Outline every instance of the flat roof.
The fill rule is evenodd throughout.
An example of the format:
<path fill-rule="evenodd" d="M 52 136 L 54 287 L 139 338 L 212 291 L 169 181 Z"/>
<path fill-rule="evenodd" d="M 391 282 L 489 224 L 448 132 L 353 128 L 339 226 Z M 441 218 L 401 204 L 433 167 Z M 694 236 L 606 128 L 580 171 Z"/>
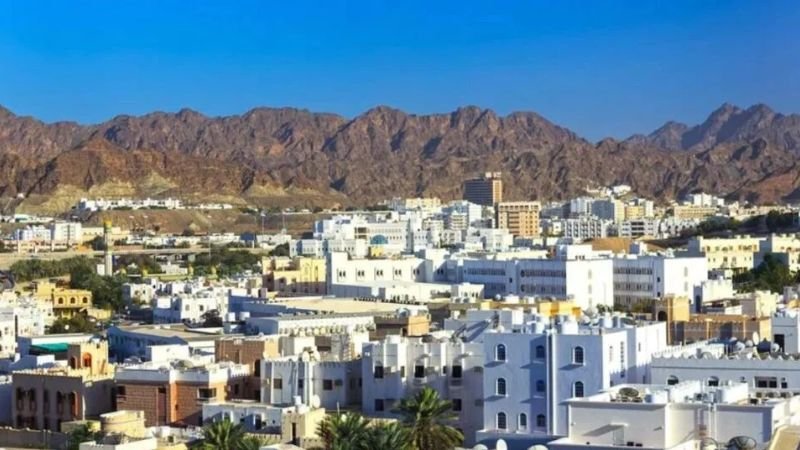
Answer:
<path fill-rule="evenodd" d="M 188 341 L 213 340 L 223 336 L 222 334 L 208 333 L 204 333 L 189 329 L 183 324 L 154 324 L 152 325 L 116 326 L 111 329 L 116 328 L 122 332 L 153 336 L 165 338 L 172 337 L 176 337 Z"/>
<path fill-rule="evenodd" d="M 302 298 L 297 300 L 287 299 L 283 299 L 269 302 L 269 304 L 282 304 L 293 308 L 324 312 L 353 314 L 351 313 L 392 313 L 400 309 L 407 308 L 412 309 L 423 307 L 425 304 L 407 304 L 385 301 L 368 301 L 356 300 L 352 298 Z"/>

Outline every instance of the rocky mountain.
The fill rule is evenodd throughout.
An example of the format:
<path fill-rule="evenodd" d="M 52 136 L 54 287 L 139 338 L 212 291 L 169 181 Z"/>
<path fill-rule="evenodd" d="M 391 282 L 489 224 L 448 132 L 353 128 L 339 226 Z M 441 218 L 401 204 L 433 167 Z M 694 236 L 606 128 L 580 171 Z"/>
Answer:
<path fill-rule="evenodd" d="M 647 144 L 669 150 L 705 151 L 720 145 L 750 143 L 758 139 L 763 139 L 780 148 L 800 155 L 800 115 L 794 114 L 786 116 L 775 112 L 766 105 L 758 104 L 746 109 L 726 103 L 716 110 L 702 123 L 692 127 L 676 122 L 669 122 L 647 136 L 636 135 L 625 141 L 635 145 Z"/>
<path fill-rule="evenodd" d="M 208 117 L 187 108 L 174 114 L 157 112 L 141 116 L 119 116 L 101 124 L 85 125 L 68 122 L 47 124 L 0 108 L 0 197 L 24 196 L 42 201 L 61 196 L 64 200 L 53 204 L 64 205 L 83 195 L 171 195 L 198 199 L 221 198 L 260 204 L 366 204 L 395 196 L 437 195 L 447 199 L 460 197 L 462 180 L 489 170 L 504 171 L 508 199 L 552 199 L 581 194 L 586 188 L 626 182 L 642 195 L 669 200 L 696 189 L 765 203 L 800 196 L 798 157 L 800 150 L 800 115 L 783 116 L 760 104 L 744 110 L 726 103 L 701 124 L 691 127 L 671 121 L 648 136 L 637 135 L 623 141 L 608 139 L 594 144 L 534 113 L 522 112 L 501 116 L 490 110 L 470 106 L 445 114 L 415 115 L 385 106 L 376 107 L 352 119 L 291 108 L 258 108 L 238 116 Z"/>

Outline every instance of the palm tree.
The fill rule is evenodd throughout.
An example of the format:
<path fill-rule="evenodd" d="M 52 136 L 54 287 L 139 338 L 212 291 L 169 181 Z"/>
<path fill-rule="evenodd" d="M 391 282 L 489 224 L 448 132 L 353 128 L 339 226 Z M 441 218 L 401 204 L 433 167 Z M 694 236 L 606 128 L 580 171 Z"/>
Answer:
<path fill-rule="evenodd" d="M 458 416 L 452 412 L 452 402 L 441 399 L 436 391 L 429 387 L 425 387 L 413 397 L 403 399 L 396 411 L 401 417 L 401 422 L 409 432 L 414 450 L 439 450 L 452 449 L 456 446 L 462 444 L 464 438 L 462 432 L 448 424 Z"/>
<path fill-rule="evenodd" d="M 200 449 L 205 450 L 219 449 L 220 450 L 239 450 L 241 444 L 245 437 L 245 432 L 241 425 L 235 424 L 226 418 L 225 420 L 213 423 L 203 428 L 203 441 L 199 446 Z"/>
<path fill-rule="evenodd" d="M 327 416 L 318 426 L 317 433 L 324 443 L 324 450 L 370 450 L 366 443 L 370 421 L 359 414 L 355 413 L 345 413 Z"/>
<path fill-rule="evenodd" d="M 263 446 L 267 444 L 266 440 L 254 435 L 249 435 L 242 438 L 238 445 L 236 446 L 236 450 L 259 450 Z"/>
<path fill-rule="evenodd" d="M 390 450 L 412 450 L 412 445 L 409 431 L 396 422 L 391 423 L 375 423 L 369 430 L 366 440 L 367 447 L 371 449 Z"/>

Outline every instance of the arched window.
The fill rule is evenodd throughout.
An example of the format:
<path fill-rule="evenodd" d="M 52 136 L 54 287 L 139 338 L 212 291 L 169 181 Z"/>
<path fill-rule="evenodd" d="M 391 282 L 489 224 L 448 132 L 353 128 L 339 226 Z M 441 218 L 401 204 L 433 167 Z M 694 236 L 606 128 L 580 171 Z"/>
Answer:
<path fill-rule="evenodd" d="M 496 421 L 497 429 L 502 430 L 506 430 L 507 428 L 507 418 L 506 413 L 502 412 L 497 413 Z"/>
<path fill-rule="evenodd" d="M 498 378 L 496 382 L 496 394 L 499 395 L 503 396 L 507 395 L 506 382 L 505 378 Z"/>
<path fill-rule="evenodd" d="M 577 364 L 582 365 L 584 364 L 584 351 L 583 347 L 579 346 L 573 348 L 573 364 Z"/>
<path fill-rule="evenodd" d="M 544 380 L 537 380 L 536 385 L 536 391 L 539 392 L 544 392 L 545 390 L 545 384 Z"/>
<path fill-rule="evenodd" d="M 583 382 L 579 381 L 578 381 L 573 384 L 573 397 L 584 397 L 584 386 Z"/>
<path fill-rule="evenodd" d="M 670 375 L 667 379 L 667 385 L 675 385 L 679 383 L 679 378 L 673 375 Z"/>
<path fill-rule="evenodd" d="M 495 349 L 495 360 L 498 361 L 506 361 L 506 346 L 503 344 L 498 344 Z"/>
<path fill-rule="evenodd" d="M 540 345 L 536 347 L 535 353 L 535 357 L 538 359 L 544 359 L 545 357 L 545 350 L 544 346 Z"/>
<path fill-rule="evenodd" d="M 536 426 L 541 428 L 546 427 L 546 419 L 545 415 L 541 414 L 538 414 L 536 418 Z"/>
<path fill-rule="evenodd" d="M 523 429 L 527 429 L 528 425 L 527 415 L 524 413 L 520 413 L 518 419 L 518 428 Z"/>
<path fill-rule="evenodd" d="M 707 379 L 707 386 L 714 387 L 719 386 L 719 380 L 717 377 L 713 376 Z"/>

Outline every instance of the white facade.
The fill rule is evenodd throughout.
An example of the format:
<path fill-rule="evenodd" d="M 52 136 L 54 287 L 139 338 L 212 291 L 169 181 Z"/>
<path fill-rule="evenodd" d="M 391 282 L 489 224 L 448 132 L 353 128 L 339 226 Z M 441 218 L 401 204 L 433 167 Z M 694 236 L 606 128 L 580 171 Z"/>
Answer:
<path fill-rule="evenodd" d="M 170 296 L 157 296 L 153 302 L 153 319 L 154 323 L 202 322 L 204 314 L 214 310 L 218 312 L 220 317 L 225 317 L 228 311 L 228 295 L 226 290 L 221 288 L 214 288 L 192 293 L 182 293 Z"/>
<path fill-rule="evenodd" d="M 441 398 L 453 401 L 453 413 L 459 417 L 455 426 L 463 431 L 467 444 L 473 443 L 476 431 L 482 428 L 483 421 L 482 408 L 483 395 L 482 368 L 483 360 L 483 346 L 479 343 L 467 343 L 450 339 L 449 334 L 429 338 L 409 338 L 391 335 L 382 341 L 364 344 L 362 356 L 361 377 L 363 381 L 362 411 L 369 416 L 393 417 L 392 410 L 399 401 L 410 396 L 422 386 L 428 386 L 437 391 Z"/>
<path fill-rule="evenodd" d="M 707 262 L 704 257 L 681 257 L 654 255 L 631 255 L 613 258 L 614 304 L 629 306 L 639 301 L 674 296 L 686 297 L 693 301 L 695 288 L 707 280 L 708 271 Z"/>
<path fill-rule="evenodd" d="M 627 325 L 618 317 L 604 317 L 596 324 L 582 327 L 572 318 L 568 318 L 555 325 L 550 325 L 544 317 L 531 316 L 524 329 L 519 332 L 511 332 L 491 327 L 481 335 L 484 346 L 484 429 L 478 433 L 478 441 L 486 443 L 496 439 L 523 435 L 532 438 L 544 438 L 555 435 L 564 435 L 568 428 L 567 408 L 563 402 L 569 398 L 588 396 L 608 388 L 612 385 L 631 381 L 648 382 L 650 378 L 648 367 L 652 354 L 666 348 L 666 329 L 663 323 Z"/>
<path fill-rule="evenodd" d="M 261 377 L 262 381 L 261 402 L 273 405 L 294 405 L 298 396 L 301 403 L 310 406 L 321 406 L 326 409 L 334 410 L 360 404 L 361 400 L 361 388 L 359 384 L 361 377 L 360 360 L 320 360 L 318 354 L 314 355 L 304 351 L 298 358 L 283 358 L 262 361 Z M 318 400 L 320 405 L 313 405 Z"/>
<path fill-rule="evenodd" d="M 613 221 L 601 219 L 584 217 L 578 218 L 564 219 L 562 222 L 563 236 L 583 240 L 602 238 L 609 236 L 614 225 Z"/>
<path fill-rule="evenodd" d="M 771 399 L 759 398 L 742 383 L 709 387 L 698 381 L 689 381 L 670 386 L 654 385 L 622 385 L 586 398 L 568 400 L 569 425 L 567 436 L 548 444 L 549 448 L 555 450 L 574 450 L 588 448 L 614 448 L 641 447 L 651 449 L 685 450 L 701 448 L 701 442 L 712 440 L 725 447 L 734 437 L 745 436 L 754 448 L 764 448 L 773 437 L 776 429 L 785 425 L 796 425 L 800 397 Z"/>

